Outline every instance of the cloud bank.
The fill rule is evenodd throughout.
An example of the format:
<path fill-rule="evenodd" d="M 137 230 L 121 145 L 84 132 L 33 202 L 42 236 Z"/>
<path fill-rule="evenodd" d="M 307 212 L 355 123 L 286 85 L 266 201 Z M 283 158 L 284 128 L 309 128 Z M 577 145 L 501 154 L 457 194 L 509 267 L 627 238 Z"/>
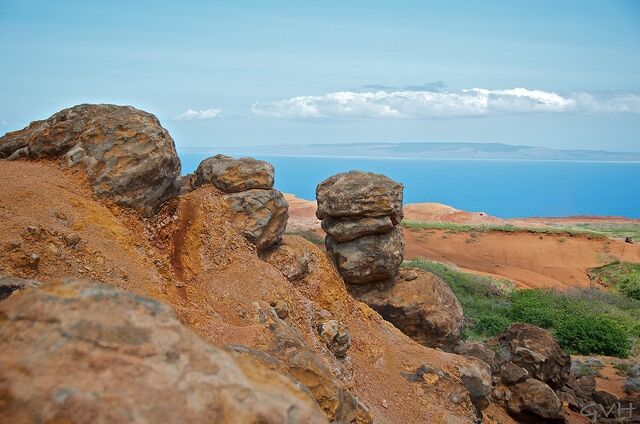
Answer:
<path fill-rule="evenodd" d="M 174 119 L 179 120 L 208 120 L 213 119 L 217 117 L 222 113 L 222 109 L 218 108 L 212 108 L 208 109 L 202 110 L 197 110 L 189 109 L 181 114 L 174 117 Z"/>
<path fill-rule="evenodd" d="M 520 88 L 493 90 L 481 88 L 474 88 L 457 91 L 413 90 L 381 90 L 361 92 L 346 91 L 330 93 L 318 96 L 299 96 L 274 102 L 254 104 L 251 109 L 256 116 L 287 119 L 348 118 L 364 119 L 379 118 L 431 119 L 465 117 L 475 117 L 510 114 L 549 113 L 565 113 L 569 112 L 610 114 L 621 113 L 640 114 L 640 93 L 598 93 L 580 92 L 562 96 L 553 92 Z"/>

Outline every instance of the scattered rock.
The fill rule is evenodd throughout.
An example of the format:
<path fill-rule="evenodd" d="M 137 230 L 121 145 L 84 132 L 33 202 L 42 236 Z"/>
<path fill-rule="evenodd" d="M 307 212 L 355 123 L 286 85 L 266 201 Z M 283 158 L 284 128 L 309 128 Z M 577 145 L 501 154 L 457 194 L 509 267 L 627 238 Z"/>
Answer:
<path fill-rule="evenodd" d="M 347 326 L 342 322 L 335 320 L 329 320 L 318 325 L 318 333 L 324 340 L 328 348 L 338 357 L 345 357 L 348 350 L 351 345 L 350 335 Z"/>
<path fill-rule="evenodd" d="M 244 236 L 260 250 L 266 249 L 279 241 L 285 231 L 288 217 L 288 205 L 281 192 L 274 190 L 253 189 L 225 195 L 225 199 L 233 213 L 232 220 L 233 224 L 242 232 Z"/>
<path fill-rule="evenodd" d="M 459 342 L 461 335 L 463 323 L 463 311 L 457 299 L 447 284 L 434 274 L 415 268 L 416 278 L 408 281 L 399 277 L 392 283 L 381 288 L 376 288 L 367 291 L 358 298 L 382 315 L 384 319 L 390 322 L 404 333 L 423 345 L 448 351 L 452 351 Z"/>
<path fill-rule="evenodd" d="M 133 208 L 145 216 L 150 216 L 165 201 L 177 193 L 176 180 L 180 172 L 180 164 L 172 138 L 154 115 L 128 106 L 83 104 L 62 110 L 46 120 L 32 122 L 29 126 L 22 130 L 8 133 L 0 138 L 0 158 L 13 154 L 16 159 L 16 150 L 26 148 L 18 156 L 28 153 L 29 157 L 39 158 L 43 157 L 58 158 L 66 156 L 68 166 L 81 168 L 85 170 L 96 194 L 110 199 L 121 206 Z"/>
<path fill-rule="evenodd" d="M 514 364 L 510 361 L 503 364 L 500 370 L 500 375 L 503 382 L 508 385 L 512 385 L 520 382 L 528 378 L 529 374 L 527 370 L 521 367 Z"/>
<path fill-rule="evenodd" d="M 289 307 L 288 305 L 285 301 L 279 300 L 278 301 L 272 302 L 271 305 L 279 318 L 281 319 L 285 319 L 289 314 Z"/>
<path fill-rule="evenodd" d="M 295 243 L 292 238 L 297 236 L 284 236 L 281 243 L 277 244 L 262 254 L 261 258 L 276 268 L 290 281 L 298 281 L 303 279 L 309 272 L 309 261 L 310 259 L 308 250 L 299 244 L 301 243 Z"/>
<path fill-rule="evenodd" d="M 334 260 L 338 270 L 347 283 L 354 284 L 364 284 L 394 278 L 403 259 L 403 253 L 404 243 L 401 230 L 395 227 L 392 231 L 381 235 L 368 235 L 343 243 L 337 243 L 328 235 L 325 242 L 329 253 Z"/>
<path fill-rule="evenodd" d="M 546 384 L 533 378 L 529 378 L 511 387 L 512 394 L 510 399 L 507 404 L 508 409 L 511 413 L 518 414 L 525 412 L 530 412 L 540 417 L 547 419 L 555 419 L 560 418 L 562 411 L 562 404 L 552 389 Z"/>
<path fill-rule="evenodd" d="M 634 241 L 632 237 L 628 236 L 626 237 L 625 238 L 625 243 L 632 244 L 634 243 Z"/>
<path fill-rule="evenodd" d="M 81 239 L 79 235 L 74 233 L 69 233 L 64 236 L 64 241 L 67 246 L 72 247 L 76 246 L 80 243 Z"/>
<path fill-rule="evenodd" d="M 518 323 L 513 325 L 496 337 L 500 347 L 500 358 L 501 362 L 509 361 L 529 371 L 529 376 L 546 383 L 555 388 L 561 388 L 568 379 L 571 363 L 570 358 L 561 348 L 553 336 L 547 331 L 534 325 Z"/>
<path fill-rule="evenodd" d="M 234 158 L 220 154 L 204 160 L 200 163 L 193 176 L 193 182 L 192 187 L 198 187 L 207 183 L 215 185 L 218 189 L 226 193 L 234 193 L 254 189 L 272 189 L 274 181 L 274 168 L 270 163 L 250 158 L 232 159 Z"/>
<path fill-rule="evenodd" d="M 497 371 L 498 363 L 495 352 L 483 343 L 477 342 L 466 342 L 456 346 L 455 352 L 463 356 L 474 357 L 483 361 L 489 365 L 492 371 L 492 373 Z M 451 313 L 448 305 L 439 313 Z M 462 309 L 458 304 L 458 308 Z M 462 326 L 462 322 L 458 325 Z"/>
<path fill-rule="evenodd" d="M 317 217 L 322 220 L 327 216 L 335 218 L 344 217 L 373 217 L 390 216 L 394 224 L 399 223 L 403 218 L 402 199 L 403 185 L 392 180 L 384 175 L 357 171 L 352 171 L 345 173 L 341 173 L 328 178 L 317 186 L 316 197 L 318 202 Z"/>
<path fill-rule="evenodd" d="M 341 243 L 353 240 L 364 235 L 383 234 L 392 230 L 394 226 L 389 216 L 381 217 L 344 218 L 334 218 L 328 217 L 321 221 L 321 227 L 336 243 Z"/>
<path fill-rule="evenodd" d="M 0 390 L 3 400 L 0 404 L 0 414 L 5 422 L 141 423 L 156 422 L 217 422 L 222 423 L 255 422 L 267 423 L 302 422 L 327 423 L 326 417 L 309 395 L 287 376 L 257 362 L 248 363 L 219 348 L 207 344 L 178 320 L 169 307 L 149 299 L 101 285 L 74 281 L 29 290 L 0 303 L 0 338 L 4 341 L 0 353 Z"/>

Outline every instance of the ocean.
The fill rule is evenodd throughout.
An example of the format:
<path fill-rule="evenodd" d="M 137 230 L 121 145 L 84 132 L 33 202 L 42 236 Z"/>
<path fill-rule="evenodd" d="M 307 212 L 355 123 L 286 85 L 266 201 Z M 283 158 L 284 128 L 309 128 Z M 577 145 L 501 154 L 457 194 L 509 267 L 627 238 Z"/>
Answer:
<path fill-rule="evenodd" d="M 467 211 L 479 211 L 505 218 L 528 217 L 553 217 L 577 215 L 601 215 L 640 218 L 640 163 L 547 161 L 457 160 L 427 160 L 308 157 L 254 155 L 275 165 L 276 175 L 275 187 L 279 190 L 304 199 L 314 200 L 316 184 L 334 174 L 351 170 L 360 170 L 384 174 L 404 184 L 404 203 L 434 202 L 446 204 Z M 201 160 L 214 154 L 198 153 L 185 153 L 180 155 L 184 174 L 194 171 Z"/>

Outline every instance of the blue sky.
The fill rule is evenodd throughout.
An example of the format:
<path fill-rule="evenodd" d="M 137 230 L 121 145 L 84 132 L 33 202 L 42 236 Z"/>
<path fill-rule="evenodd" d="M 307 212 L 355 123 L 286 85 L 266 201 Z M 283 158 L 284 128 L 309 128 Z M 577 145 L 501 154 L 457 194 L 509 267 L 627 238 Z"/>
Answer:
<path fill-rule="evenodd" d="M 193 1 L 0 1 L 0 133 L 21 128 L 33 120 L 47 117 L 59 109 L 80 103 L 112 103 L 133 105 L 156 114 L 170 131 L 180 150 L 201 149 L 215 151 L 216 146 L 337 142 L 470 141 L 536 145 L 549 147 L 640 151 L 640 1 L 445 1 L 439 2 L 407 1 L 203 2 Z"/>

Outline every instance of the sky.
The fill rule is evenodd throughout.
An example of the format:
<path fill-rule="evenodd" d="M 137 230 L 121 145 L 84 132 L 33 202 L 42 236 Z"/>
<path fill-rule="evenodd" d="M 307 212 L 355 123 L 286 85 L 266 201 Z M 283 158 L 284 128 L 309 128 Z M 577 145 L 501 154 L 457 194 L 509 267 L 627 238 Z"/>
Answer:
<path fill-rule="evenodd" d="M 640 151 L 640 1 L 386 1 L 125 1 L 0 1 L 0 133 L 20 129 L 33 120 L 44 119 L 59 110 L 80 103 L 111 103 L 132 105 L 155 114 L 172 135 L 180 151 L 214 151 L 219 147 L 283 144 L 373 142 L 495 142 L 559 148 Z"/>

